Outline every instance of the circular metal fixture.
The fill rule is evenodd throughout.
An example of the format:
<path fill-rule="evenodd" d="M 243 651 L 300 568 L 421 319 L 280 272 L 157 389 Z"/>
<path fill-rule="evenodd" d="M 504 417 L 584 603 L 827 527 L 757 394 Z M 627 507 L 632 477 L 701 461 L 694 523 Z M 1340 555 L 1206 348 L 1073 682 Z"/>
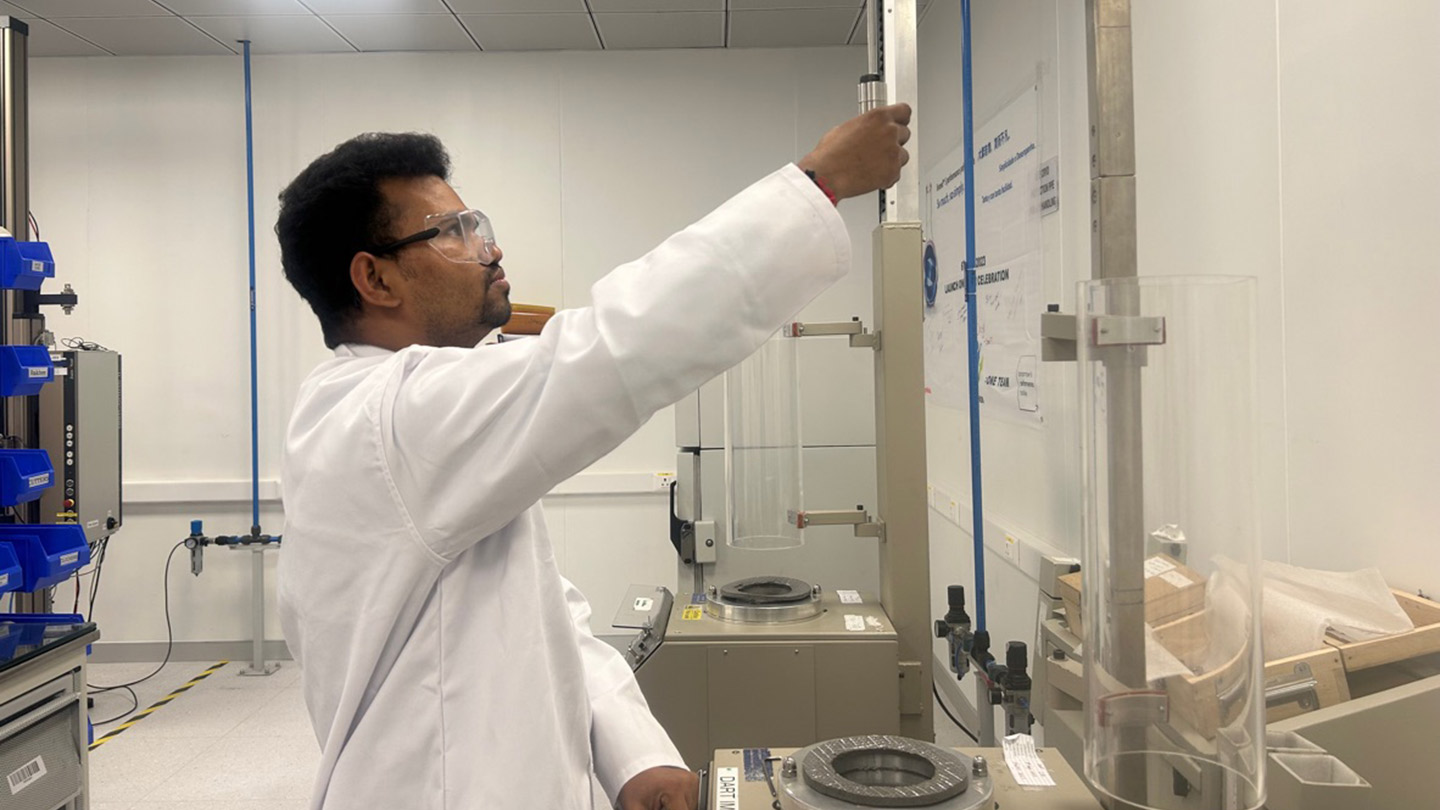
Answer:
<path fill-rule="evenodd" d="M 725 621 L 755 623 L 779 623 L 809 619 L 821 613 L 820 588 L 798 579 L 778 576 L 762 576 L 738 580 L 717 588 L 712 586 L 708 594 L 706 611 L 713 617 Z"/>
<path fill-rule="evenodd" d="M 989 806 L 993 786 L 987 773 L 974 773 L 971 758 L 918 740 L 888 735 L 843 738 L 822 742 L 796 752 L 792 757 L 800 763 L 799 774 L 793 777 L 782 770 L 778 792 L 784 810 L 826 810 L 857 807 L 889 808 L 926 807 L 936 810 L 978 810 Z"/>

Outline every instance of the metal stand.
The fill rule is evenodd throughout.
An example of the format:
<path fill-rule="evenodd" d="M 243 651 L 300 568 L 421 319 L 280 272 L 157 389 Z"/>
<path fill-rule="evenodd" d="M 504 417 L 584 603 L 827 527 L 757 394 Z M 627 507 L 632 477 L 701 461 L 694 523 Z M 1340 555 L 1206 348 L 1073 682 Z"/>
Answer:
<path fill-rule="evenodd" d="M 265 615 L 264 598 L 265 592 L 264 553 L 268 545 L 250 546 L 252 566 L 252 660 L 250 665 L 240 670 L 239 674 L 243 676 L 266 676 L 274 674 L 280 667 L 278 662 L 265 662 L 264 646 L 265 628 Z"/>

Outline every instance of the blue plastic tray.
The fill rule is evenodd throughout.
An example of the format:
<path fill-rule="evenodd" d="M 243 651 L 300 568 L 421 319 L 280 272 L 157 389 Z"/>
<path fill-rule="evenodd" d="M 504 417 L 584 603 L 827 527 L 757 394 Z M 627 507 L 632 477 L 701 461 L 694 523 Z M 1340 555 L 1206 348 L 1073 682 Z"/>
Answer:
<path fill-rule="evenodd" d="M 0 237 L 0 288 L 6 289 L 38 291 L 46 280 L 55 276 L 54 259 L 46 242 L 20 242 L 11 237 Z"/>
<path fill-rule="evenodd" d="M 38 395 L 45 384 L 54 380 L 54 366 L 48 350 L 42 346 L 0 346 L 0 397 Z"/>
<path fill-rule="evenodd" d="M 21 591 L 30 592 L 61 583 L 90 561 L 90 550 L 83 528 L 76 524 L 0 524 L 0 544 L 8 544 L 14 549 L 23 573 Z"/>
<path fill-rule="evenodd" d="M 19 562 L 18 557 L 13 548 L 4 544 L 0 544 L 0 593 L 17 590 L 23 585 L 23 572 Z"/>
<path fill-rule="evenodd" d="M 46 451 L 31 449 L 0 450 L 0 506 L 11 507 L 40 498 L 44 491 L 54 485 L 54 469 Z"/>

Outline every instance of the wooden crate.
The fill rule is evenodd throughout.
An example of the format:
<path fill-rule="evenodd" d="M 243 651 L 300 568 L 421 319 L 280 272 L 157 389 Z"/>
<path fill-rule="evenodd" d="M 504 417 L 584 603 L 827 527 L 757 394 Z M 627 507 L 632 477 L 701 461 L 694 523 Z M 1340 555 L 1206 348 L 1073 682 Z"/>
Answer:
<path fill-rule="evenodd" d="M 1394 597 L 1416 625 L 1412 630 L 1376 639 L 1348 643 L 1329 637 L 1325 642 L 1340 653 L 1346 672 L 1355 672 L 1434 653 L 1440 652 L 1440 603 L 1393 589 Z"/>
<path fill-rule="evenodd" d="M 1237 702 L 1229 705 L 1222 719 L 1221 696 L 1243 686 L 1242 682 L 1248 674 L 1243 652 L 1226 664 L 1201 676 L 1178 676 L 1166 679 L 1164 686 L 1170 701 L 1170 723 L 1184 727 L 1206 739 L 1214 738 L 1220 723 L 1233 721 L 1243 706 Z M 1350 700 L 1350 693 L 1345 669 L 1338 651 L 1329 647 L 1304 654 L 1266 662 L 1263 674 L 1267 684 L 1294 677 L 1297 665 L 1305 664 L 1316 681 L 1315 691 L 1316 709 Z M 1209 643 L 1206 615 L 1203 611 L 1154 629 L 1155 638 L 1189 667 L 1198 668 Z M 1267 710 L 1267 722 L 1274 722 L 1301 714 L 1309 710 L 1298 703 L 1286 703 Z"/>
<path fill-rule="evenodd" d="M 1162 573 L 1145 577 L 1146 621 L 1153 626 L 1160 626 L 1203 609 L 1205 593 L 1205 578 L 1168 555 L 1155 555 L 1147 560 L 1147 565 L 1154 566 Z M 1058 595 L 1064 606 L 1067 620 L 1073 633 L 1083 639 L 1084 631 L 1082 604 L 1083 572 L 1076 572 L 1058 578 Z M 1183 586 L 1178 584 L 1181 580 L 1189 583 Z"/>

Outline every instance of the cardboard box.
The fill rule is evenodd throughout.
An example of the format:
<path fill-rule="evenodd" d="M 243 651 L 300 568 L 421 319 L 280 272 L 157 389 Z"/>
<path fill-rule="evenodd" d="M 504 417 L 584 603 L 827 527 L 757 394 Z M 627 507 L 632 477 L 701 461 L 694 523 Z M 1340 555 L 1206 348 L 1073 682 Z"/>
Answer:
<path fill-rule="evenodd" d="M 1168 555 L 1154 555 L 1146 561 L 1146 620 L 1153 627 L 1172 622 L 1201 610 L 1204 606 L 1206 578 Z M 1065 607 L 1066 616 L 1072 630 L 1077 636 L 1084 637 L 1082 603 L 1083 571 L 1059 577 L 1059 595 Z"/>

